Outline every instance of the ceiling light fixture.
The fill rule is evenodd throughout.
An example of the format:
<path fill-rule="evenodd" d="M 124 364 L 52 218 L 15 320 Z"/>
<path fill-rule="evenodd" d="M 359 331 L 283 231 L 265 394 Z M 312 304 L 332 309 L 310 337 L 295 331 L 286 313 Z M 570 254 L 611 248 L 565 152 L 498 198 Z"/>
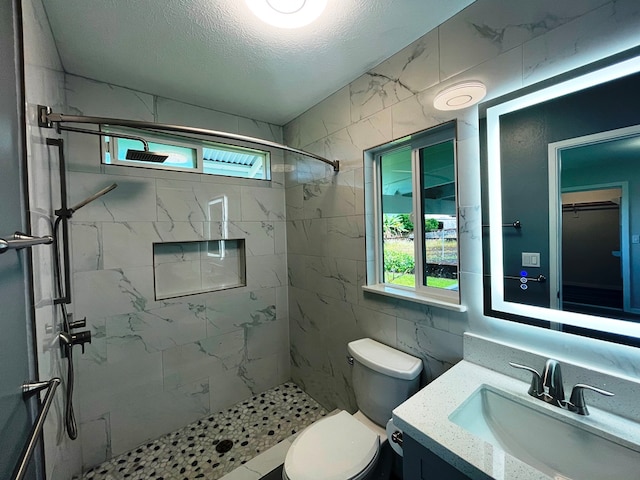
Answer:
<path fill-rule="evenodd" d="M 466 108 L 477 103 L 485 97 L 486 93 L 486 87 L 481 81 L 466 81 L 451 86 L 437 94 L 434 100 L 433 104 L 436 109 L 445 111 L 450 110 L 456 110 Z"/>
<path fill-rule="evenodd" d="M 309 24 L 318 18 L 324 10 L 326 6 L 327 0 L 246 0 L 247 5 L 256 16 L 265 22 L 271 25 L 282 28 L 298 28 Z"/>

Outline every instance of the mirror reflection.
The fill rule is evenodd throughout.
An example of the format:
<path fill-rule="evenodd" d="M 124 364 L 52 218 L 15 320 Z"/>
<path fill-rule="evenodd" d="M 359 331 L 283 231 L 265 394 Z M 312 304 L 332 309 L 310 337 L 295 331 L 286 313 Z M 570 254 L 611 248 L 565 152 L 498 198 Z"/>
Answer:
<path fill-rule="evenodd" d="M 485 256 L 485 312 L 489 315 L 537 324 L 567 330 L 587 329 L 611 334 L 640 338 L 640 188 L 640 78 L 640 59 L 635 51 L 606 62 L 605 66 L 589 67 L 483 104 L 479 111 L 486 120 L 486 142 L 483 147 L 483 237 Z"/>

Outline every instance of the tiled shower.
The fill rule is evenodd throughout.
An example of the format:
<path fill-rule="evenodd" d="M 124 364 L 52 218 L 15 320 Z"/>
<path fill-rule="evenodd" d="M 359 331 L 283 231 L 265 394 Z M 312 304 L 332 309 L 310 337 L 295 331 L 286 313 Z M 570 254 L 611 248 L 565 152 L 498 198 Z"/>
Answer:
<path fill-rule="evenodd" d="M 45 146 L 42 139 L 57 134 L 36 127 L 35 106 L 43 103 L 60 112 L 179 124 L 243 134 L 288 144 L 342 162 L 339 175 L 318 161 L 273 154 L 274 171 L 271 183 L 100 165 L 99 139 L 75 134 L 64 135 L 71 204 L 115 181 L 119 188 L 77 212 L 72 219 L 72 309 L 75 319 L 86 317 L 94 339 L 84 355 L 77 354 L 75 404 L 81 439 L 71 442 L 63 434 L 61 395 L 45 430 L 47 478 L 64 479 L 292 379 L 326 409 L 355 407 L 344 350 L 348 341 L 368 336 L 423 358 L 425 366 L 424 383 L 442 373 L 462 357 L 462 334 L 467 331 L 562 352 L 567 344 L 544 332 L 531 332 L 528 327 L 503 324 L 483 316 L 478 123 L 476 109 L 459 111 L 457 155 L 460 208 L 460 292 L 468 311 L 460 313 L 364 294 L 359 287 L 365 282 L 366 258 L 362 150 L 454 118 L 431 107 L 432 99 L 441 89 L 465 77 L 482 79 L 492 98 L 636 44 L 640 9 L 634 0 L 579 0 L 567 5 L 547 0 L 517 10 L 509 0 L 479 0 L 459 14 L 282 127 L 63 73 L 40 0 L 24 0 L 30 196 L 33 234 L 50 234 L 50 213 L 59 206 L 57 152 Z M 198 241 L 221 237 L 221 226 L 208 215 L 207 203 L 213 195 L 226 195 L 229 207 L 228 237 L 245 239 L 247 287 L 158 301 L 153 292 L 153 243 Z M 40 377 L 65 376 L 65 361 L 52 345 L 60 314 L 50 301 L 53 296 L 50 250 L 34 250 L 34 276 Z M 571 351 L 591 350 L 574 344 Z"/>

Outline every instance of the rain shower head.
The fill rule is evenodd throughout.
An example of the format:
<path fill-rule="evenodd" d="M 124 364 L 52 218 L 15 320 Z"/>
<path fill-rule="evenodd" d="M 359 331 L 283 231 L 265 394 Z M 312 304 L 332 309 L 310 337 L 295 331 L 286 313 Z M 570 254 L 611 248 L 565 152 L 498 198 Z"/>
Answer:
<path fill-rule="evenodd" d="M 126 159 L 128 160 L 149 162 L 162 163 L 169 157 L 165 154 L 151 152 L 147 150 L 136 150 L 128 149 L 126 153 Z"/>

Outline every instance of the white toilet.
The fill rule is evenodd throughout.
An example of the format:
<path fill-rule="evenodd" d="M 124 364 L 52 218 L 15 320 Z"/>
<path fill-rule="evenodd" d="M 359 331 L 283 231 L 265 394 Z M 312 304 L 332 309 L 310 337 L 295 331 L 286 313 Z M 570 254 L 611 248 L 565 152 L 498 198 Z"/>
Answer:
<path fill-rule="evenodd" d="M 381 445 L 386 439 L 386 427 L 391 418 L 391 410 L 418 391 L 422 360 L 370 339 L 366 338 L 348 343 L 348 351 L 353 359 L 352 382 L 359 411 L 352 416 L 346 410 L 324 418 L 301 432 L 288 450 L 284 464 L 283 480 L 366 480 L 373 474 L 381 449 Z"/>

